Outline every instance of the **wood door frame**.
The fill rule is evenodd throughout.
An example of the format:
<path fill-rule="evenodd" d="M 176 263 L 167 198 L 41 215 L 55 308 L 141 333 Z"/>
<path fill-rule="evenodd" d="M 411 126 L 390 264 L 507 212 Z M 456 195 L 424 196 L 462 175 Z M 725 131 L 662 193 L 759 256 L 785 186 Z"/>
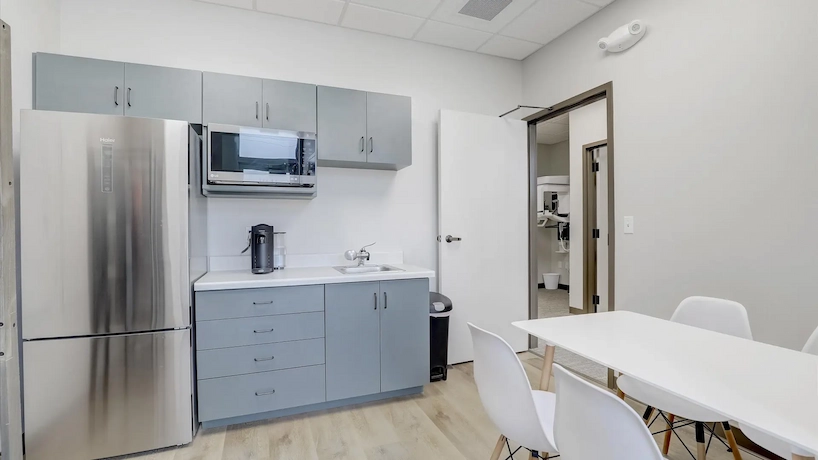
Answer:
<path fill-rule="evenodd" d="M 614 169 L 615 149 L 614 122 L 614 100 L 613 81 L 605 83 L 524 118 L 529 126 L 529 179 L 530 183 L 529 204 L 529 318 L 536 318 L 538 314 L 537 292 L 539 283 L 538 276 L 536 244 L 537 230 L 536 206 L 537 202 L 537 168 L 538 152 L 536 138 L 536 129 L 538 124 L 577 109 L 602 100 L 606 100 L 606 122 L 608 185 L 608 227 L 609 231 L 608 258 L 608 311 L 616 311 L 615 296 L 615 216 Z M 529 335 L 529 347 L 534 348 L 536 341 L 535 337 Z M 613 372 L 609 370 L 608 385 L 613 388 Z"/>
<path fill-rule="evenodd" d="M 593 151 L 602 146 L 607 146 L 607 139 L 598 141 L 583 145 L 582 150 L 583 185 L 583 226 L 582 230 L 583 238 L 583 304 L 582 309 L 568 306 L 572 313 L 583 314 L 594 313 L 593 297 L 597 291 L 598 265 L 596 256 L 598 247 L 593 251 L 587 250 L 597 243 L 594 240 L 592 230 L 597 228 L 598 205 L 597 200 L 597 186 L 592 168 L 593 162 Z M 608 235 L 612 234 L 609 227 Z"/>

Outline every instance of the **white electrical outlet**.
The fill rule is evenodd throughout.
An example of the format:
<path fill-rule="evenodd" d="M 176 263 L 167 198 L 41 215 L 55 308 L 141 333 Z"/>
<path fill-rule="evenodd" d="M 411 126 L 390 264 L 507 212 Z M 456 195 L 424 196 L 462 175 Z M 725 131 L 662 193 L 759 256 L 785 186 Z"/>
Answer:
<path fill-rule="evenodd" d="M 624 219 L 624 233 L 627 234 L 633 234 L 634 232 L 634 217 L 632 216 L 625 216 Z"/>

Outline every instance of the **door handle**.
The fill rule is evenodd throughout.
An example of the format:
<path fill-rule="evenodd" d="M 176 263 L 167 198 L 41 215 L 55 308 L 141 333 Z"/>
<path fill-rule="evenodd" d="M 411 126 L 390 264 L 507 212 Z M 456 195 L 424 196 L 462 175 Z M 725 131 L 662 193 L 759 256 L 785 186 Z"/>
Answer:
<path fill-rule="evenodd" d="M 255 103 L 255 118 L 258 119 L 259 119 L 259 104 L 257 100 Z"/>
<path fill-rule="evenodd" d="M 374 300 L 374 310 L 377 310 L 378 308 L 378 294 L 376 293 L 373 294 Z"/>
<path fill-rule="evenodd" d="M 387 309 L 388 305 L 388 301 L 387 294 L 388 293 L 384 292 L 384 309 Z"/>
<path fill-rule="evenodd" d="M 363 135 L 360 140 L 360 152 L 363 153 L 364 153 L 365 149 L 365 138 Z"/>
<path fill-rule="evenodd" d="M 119 87 L 117 86 L 115 86 L 115 90 L 114 97 L 115 106 L 117 106 L 119 105 L 118 100 L 118 93 Z"/>
<path fill-rule="evenodd" d="M 270 395 L 275 393 L 275 392 L 274 388 L 273 390 L 259 392 L 255 392 L 255 395 L 258 396 Z"/>
<path fill-rule="evenodd" d="M 274 359 L 274 356 L 272 356 L 268 358 L 254 358 L 254 361 L 257 362 L 269 361 Z"/>
<path fill-rule="evenodd" d="M 129 87 L 127 90 L 126 96 L 127 104 L 128 107 L 131 107 L 131 90 L 133 90 Z"/>
<path fill-rule="evenodd" d="M 458 241 L 462 241 L 462 238 L 458 237 L 454 237 L 450 235 L 448 235 L 445 237 L 445 241 L 448 243 L 456 242 Z"/>
<path fill-rule="evenodd" d="M 252 332 L 257 333 L 269 333 L 274 331 L 274 328 L 272 328 L 268 330 L 255 330 Z"/>

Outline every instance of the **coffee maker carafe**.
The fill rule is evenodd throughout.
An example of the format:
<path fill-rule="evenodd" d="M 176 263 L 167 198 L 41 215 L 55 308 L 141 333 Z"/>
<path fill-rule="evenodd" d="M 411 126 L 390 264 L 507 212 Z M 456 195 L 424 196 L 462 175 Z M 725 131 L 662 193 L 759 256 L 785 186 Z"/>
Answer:
<path fill-rule="evenodd" d="M 250 249 L 251 255 L 251 270 L 253 274 L 263 274 L 272 272 L 274 268 L 273 258 L 274 250 L 274 230 L 273 226 L 262 224 L 252 226 L 249 236 L 249 242 L 248 246 L 242 253 Z"/>

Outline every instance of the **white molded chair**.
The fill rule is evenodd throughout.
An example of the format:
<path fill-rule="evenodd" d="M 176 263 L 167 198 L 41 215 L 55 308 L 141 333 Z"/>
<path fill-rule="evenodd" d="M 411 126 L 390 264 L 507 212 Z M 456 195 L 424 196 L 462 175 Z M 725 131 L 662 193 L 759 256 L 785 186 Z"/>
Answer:
<path fill-rule="evenodd" d="M 670 415 L 663 448 L 663 454 L 667 455 L 672 433 L 672 424 L 676 416 L 695 422 L 698 459 L 702 460 L 706 457 L 705 430 L 711 430 L 705 423 L 721 423 L 726 435 L 735 460 L 742 459 L 729 424 L 721 415 L 650 385 L 642 383 L 623 374 L 617 380 L 617 385 L 620 391 L 620 397 L 629 396 L 649 406 L 643 416 L 645 423 L 650 423 L 650 418 L 655 408 Z M 746 309 L 740 303 L 722 299 L 696 296 L 686 298 L 681 302 L 672 316 L 671 321 L 752 340 L 753 339 Z"/>
<path fill-rule="evenodd" d="M 553 364 L 553 373 L 555 378 L 557 399 L 555 429 L 555 438 L 560 450 L 561 458 L 567 460 L 659 460 L 663 458 L 649 430 L 640 417 L 631 407 L 611 393 L 585 381 L 567 371 L 561 366 Z"/>
<path fill-rule="evenodd" d="M 815 457 L 815 454 L 807 452 L 799 448 L 790 445 L 786 442 L 750 427 L 740 426 L 742 433 L 748 438 L 756 444 L 773 453 L 783 458 L 788 459 L 794 458 L 795 455 L 808 458 Z M 802 352 L 811 354 L 818 355 L 818 328 L 811 335 L 802 349 Z"/>
<path fill-rule="evenodd" d="M 474 351 L 474 377 L 482 403 L 489 417 L 501 434 L 491 460 L 498 459 L 507 438 L 533 452 L 531 458 L 536 458 L 539 451 L 544 459 L 557 452 L 553 438 L 553 426 L 556 398 L 553 393 L 542 391 L 532 390 L 526 373 L 515 352 L 505 340 L 498 336 L 468 323 L 471 333 Z"/>

